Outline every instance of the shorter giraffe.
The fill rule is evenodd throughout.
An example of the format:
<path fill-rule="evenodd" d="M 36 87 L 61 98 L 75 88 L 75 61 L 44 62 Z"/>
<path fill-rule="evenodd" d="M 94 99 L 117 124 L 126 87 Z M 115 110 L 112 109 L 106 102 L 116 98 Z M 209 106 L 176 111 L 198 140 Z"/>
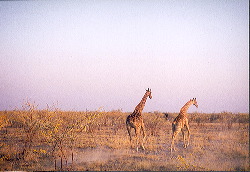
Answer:
<path fill-rule="evenodd" d="M 131 129 L 134 128 L 135 132 L 136 140 L 137 150 L 137 152 L 139 148 L 138 147 L 139 142 L 138 138 L 141 131 L 142 131 L 143 139 L 141 142 L 141 146 L 144 151 L 145 149 L 145 148 L 143 144 L 145 140 L 146 135 L 145 130 L 145 128 L 142 116 L 142 111 L 145 105 L 148 96 L 151 100 L 152 96 L 151 93 L 151 89 L 148 88 L 148 90 L 146 90 L 146 92 L 143 97 L 139 104 L 136 106 L 132 114 L 129 115 L 126 120 L 126 125 L 130 139 L 130 143 L 132 143 Z"/>
<path fill-rule="evenodd" d="M 187 116 L 187 112 L 188 108 L 192 105 L 195 105 L 198 109 L 198 105 L 196 99 L 197 98 L 192 98 L 194 99 L 190 99 L 181 109 L 179 114 L 174 120 L 172 124 L 172 133 L 173 131 L 172 137 L 171 148 L 171 152 L 172 154 L 172 149 L 176 150 L 175 149 L 174 142 L 176 138 L 176 136 L 181 130 L 182 132 L 184 145 L 184 149 L 185 147 L 186 149 L 189 144 L 190 136 L 190 130 Z M 188 139 L 186 144 L 186 142 L 184 130 L 184 128 L 185 126 L 188 132 Z"/>

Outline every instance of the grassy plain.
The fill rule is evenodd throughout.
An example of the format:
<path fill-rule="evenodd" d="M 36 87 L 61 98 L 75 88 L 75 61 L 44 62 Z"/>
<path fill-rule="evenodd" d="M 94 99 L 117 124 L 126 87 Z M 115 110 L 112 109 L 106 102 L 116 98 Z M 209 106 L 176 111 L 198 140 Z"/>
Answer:
<path fill-rule="evenodd" d="M 119 111 L 105 112 L 100 109 L 94 112 L 66 112 L 53 108 L 42 110 L 36 110 L 36 107 L 30 104 L 26 104 L 22 110 L 0 112 L 0 170 L 26 170 L 31 171 L 38 170 L 51 171 L 55 170 L 94 171 L 189 171 L 249 171 L 249 114 L 233 114 L 228 112 L 207 114 L 195 113 L 189 114 L 190 127 L 191 133 L 190 145 L 187 149 L 183 148 L 182 137 L 180 133 L 177 138 L 176 145 L 177 150 L 171 156 L 170 152 L 171 134 L 171 123 L 177 115 L 176 113 L 170 113 L 167 119 L 162 112 L 143 113 L 147 136 L 145 145 L 146 151 L 140 150 L 136 153 L 135 144 L 133 144 L 131 149 L 128 135 L 125 124 L 125 120 L 129 113 Z"/>

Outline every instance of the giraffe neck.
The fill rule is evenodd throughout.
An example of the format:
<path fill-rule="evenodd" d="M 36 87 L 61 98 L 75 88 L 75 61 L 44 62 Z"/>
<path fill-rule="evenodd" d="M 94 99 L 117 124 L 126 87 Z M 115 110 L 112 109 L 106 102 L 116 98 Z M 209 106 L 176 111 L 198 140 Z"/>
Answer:
<path fill-rule="evenodd" d="M 188 108 L 192 105 L 192 101 L 189 101 L 181 108 L 180 113 L 180 114 L 184 114 L 183 115 L 187 113 Z"/>
<path fill-rule="evenodd" d="M 134 111 L 137 111 L 137 113 L 141 113 L 144 108 L 146 101 L 148 96 L 147 93 L 145 93 L 142 99 L 138 105 L 136 106 Z"/>

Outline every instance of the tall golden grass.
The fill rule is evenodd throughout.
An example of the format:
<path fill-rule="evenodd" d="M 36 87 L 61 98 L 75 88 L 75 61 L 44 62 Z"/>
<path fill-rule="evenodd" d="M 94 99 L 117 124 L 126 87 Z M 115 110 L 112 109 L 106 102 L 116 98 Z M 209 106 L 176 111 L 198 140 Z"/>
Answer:
<path fill-rule="evenodd" d="M 168 113 L 168 118 L 161 112 L 144 113 L 143 117 L 145 124 L 147 137 L 145 145 L 146 151 L 141 150 L 137 153 L 133 144 L 131 148 L 125 124 L 125 120 L 128 114 L 119 110 L 115 111 L 106 112 L 101 109 L 91 112 L 92 111 L 78 112 L 62 111 L 54 107 L 49 107 L 43 110 L 38 110 L 34 104 L 26 102 L 21 110 L 5 111 L 0 111 L 0 170 L 27 170 L 31 171 L 38 170 L 76 170 L 83 171 L 87 170 L 98 171 L 112 170 L 119 171 L 139 171 L 143 170 L 160 171 L 173 171 L 194 170 L 198 171 L 221 170 L 239 171 L 244 170 L 250 170 L 249 165 L 249 114 L 235 114 L 228 112 L 206 114 L 200 113 L 193 113 L 189 115 L 191 134 L 190 146 L 186 149 L 182 147 L 182 136 L 178 134 L 176 145 L 178 150 L 171 155 L 169 148 L 171 140 L 171 123 L 178 113 Z"/>

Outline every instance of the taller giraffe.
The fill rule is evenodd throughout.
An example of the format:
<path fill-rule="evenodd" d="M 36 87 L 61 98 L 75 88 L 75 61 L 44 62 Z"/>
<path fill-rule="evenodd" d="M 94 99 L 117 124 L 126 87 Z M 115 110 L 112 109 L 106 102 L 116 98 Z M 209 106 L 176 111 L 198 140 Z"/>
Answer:
<path fill-rule="evenodd" d="M 130 137 L 130 143 L 132 143 L 131 129 L 134 128 L 135 132 L 136 140 L 137 150 L 137 152 L 139 148 L 138 146 L 139 142 L 138 141 L 138 136 L 142 130 L 143 138 L 141 142 L 141 146 L 144 151 L 145 149 L 145 148 L 143 144 L 145 140 L 146 135 L 145 132 L 145 128 L 142 116 L 142 111 L 144 108 L 147 98 L 148 96 L 151 100 L 152 96 L 151 93 L 151 89 L 148 88 L 148 90 L 146 90 L 146 92 L 143 97 L 139 104 L 136 106 L 132 114 L 129 115 L 126 120 L 126 125 L 128 132 L 128 133 Z"/>
<path fill-rule="evenodd" d="M 197 98 L 192 98 L 194 99 L 190 99 L 180 110 L 180 112 L 179 114 L 174 120 L 172 124 L 172 132 L 173 132 L 172 136 L 171 149 L 171 153 L 173 148 L 175 151 L 174 142 L 176 138 L 176 135 L 181 131 L 182 131 L 184 146 L 185 149 L 189 144 L 190 136 L 190 130 L 187 116 L 187 112 L 188 108 L 192 105 L 195 105 L 198 109 L 198 105 L 196 99 Z M 186 145 L 185 138 L 184 128 L 185 126 L 188 132 L 188 138 L 187 143 Z"/>

